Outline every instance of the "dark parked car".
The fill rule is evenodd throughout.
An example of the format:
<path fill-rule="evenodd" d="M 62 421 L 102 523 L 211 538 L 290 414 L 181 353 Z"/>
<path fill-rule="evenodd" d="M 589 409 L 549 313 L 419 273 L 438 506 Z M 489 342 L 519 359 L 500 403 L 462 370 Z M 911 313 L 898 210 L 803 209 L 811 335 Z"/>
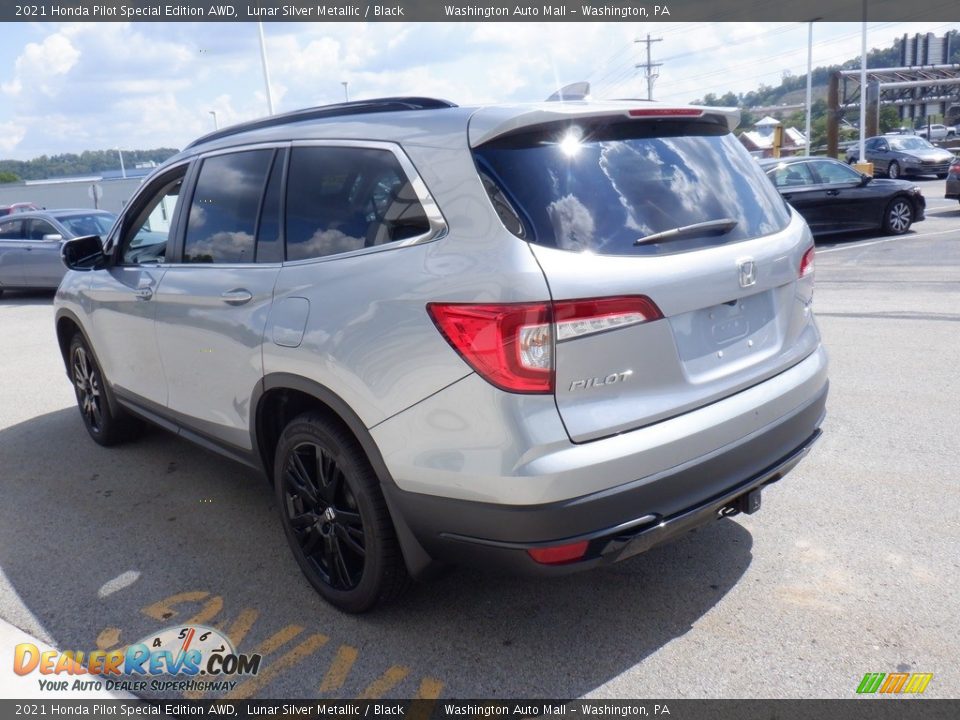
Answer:
<path fill-rule="evenodd" d="M 107 235 L 117 216 L 105 211 L 86 209 L 66 209 L 35 212 L 20 212 L 0 218 L 0 295 L 6 289 L 54 289 L 58 287 L 66 269 L 61 259 L 61 247 L 64 240 L 87 235 Z"/>
<path fill-rule="evenodd" d="M 26 202 L 21 202 L 8 205 L 0 205 L 0 217 L 16 213 L 23 212 L 39 211 L 41 208 L 32 203 Z"/>
<path fill-rule="evenodd" d="M 873 163 L 875 172 L 882 172 L 892 179 L 913 175 L 934 175 L 942 179 L 946 177 L 950 165 L 956 157 L 951 152 L 933 145 L 925 139 L 919 136 L 904 135 L 900 136 L 881 136 L 868 138 L 865 142 L 864 154 L 867 161 Z M 847 149 L 846 159 L 851 165 L 858 160 L 859 152 L 858 144 Z"/>
<path fill-rule="evenodd" d="M 918 187 L 907 181 L 890 179 L 875 179 L 859 173 L 841 162 L 827 158 L 793 157 L 760 161 L 761 165 L 781 194 L 806 220 L 814 235 L 869 229 L 879 227 L 889 234 L 903 234 L 910 228 L 911 224 L 924 219 L 925 201 Z"/>
<path fill-rule="evenodd" d="M 945 193 L 945 197 L 949 199 L 955 199 L 960 200 L 960 158 L 950 166 L 946 180 Z"/>

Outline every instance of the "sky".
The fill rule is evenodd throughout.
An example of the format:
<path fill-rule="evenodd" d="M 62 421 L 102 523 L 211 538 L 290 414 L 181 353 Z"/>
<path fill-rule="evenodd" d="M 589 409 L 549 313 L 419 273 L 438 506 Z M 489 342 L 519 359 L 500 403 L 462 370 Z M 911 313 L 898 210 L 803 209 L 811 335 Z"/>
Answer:
<path fill-rule="evenodd" d="M 421 95 L 445 98 L 461 105 L 543 100 L 563 84 L 589 79 L 595 98 L 646 97 L 646 81 L 635 65 L 645 60 L 645 44 L 634 42 L 649 34 L 663 40 L 652 45 L 653 61 L 661 63 L 653 99 L 684 104 L 709 93 L 746 92 L 763 84 L 776 86 L 785 72 L 800 76 L 807 71 L 807 23 L 488 23 L 264 23 L 264 31 L 276 113 L 344 100 L 344 81 L 351 100 L 393 95 Z M 0 159 L 20 159 L 86 150 L 180 148 L 213 128 L 213 110 L 221 127 L 268 114 L 256 23 L 110 23 L 0 23 Z M 815 23 L 813 65 L 835 64 L 860 55 L 860 23 Z M 960 23 L 928 22 L 912 23 L 868 23 L 868 48 L 887 48 L 901 35 L 960 29 Z"/>

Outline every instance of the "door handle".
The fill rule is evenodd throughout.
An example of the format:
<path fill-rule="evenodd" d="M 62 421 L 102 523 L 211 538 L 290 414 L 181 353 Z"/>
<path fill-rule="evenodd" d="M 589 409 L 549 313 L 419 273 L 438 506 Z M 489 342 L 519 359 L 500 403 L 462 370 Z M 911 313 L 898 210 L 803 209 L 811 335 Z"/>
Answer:
<path fill-rule="evenodd" d="M 840 190 L 829 190 L 825 193 L 829 196 L 837 196 L 840 194 Z"/>
<path fill-rule="evenodd" d="M 252 293 L 245 289 L 240 288 L 221 293 L 221 297 L 225 303 L 236 306 L 245 304 L 251 300 L 253 296 Z"/>
<path fill-rule="evenodd" d="M 135 292 L 135 297 L 139 300 L 150 300 L 154 293 L 152 287 L 147 286 L 138 288 Z"/>

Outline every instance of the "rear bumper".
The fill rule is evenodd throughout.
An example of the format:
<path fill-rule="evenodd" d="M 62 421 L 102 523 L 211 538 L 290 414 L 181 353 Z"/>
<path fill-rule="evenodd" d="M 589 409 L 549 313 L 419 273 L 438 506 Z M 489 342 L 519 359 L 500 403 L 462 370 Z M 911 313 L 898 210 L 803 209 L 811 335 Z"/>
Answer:
<path fill-rule="evenodd" d="M 736 443 L 659 475 L 578 498 L 538 505 L 503 505 L 406 492 L 393 485 L 385 489 L 390 507 L 403 529 L 401 535 L 410 534 L 429 558 L 452 563 L 491 566 L 524 574 L 563 574 L 625 559 L 724 515 L 735 513 L 738 498 L 781 479 L 804 457 L 820 435 L 819 427 L 824 415 L 827 392 L 826 383 L 815 398 L 786 417 Z M 587 540 L 589 548 L 582 559 L 562 565 L 542 565 L 531 559 L 526 550 L 574 543 Z"/>

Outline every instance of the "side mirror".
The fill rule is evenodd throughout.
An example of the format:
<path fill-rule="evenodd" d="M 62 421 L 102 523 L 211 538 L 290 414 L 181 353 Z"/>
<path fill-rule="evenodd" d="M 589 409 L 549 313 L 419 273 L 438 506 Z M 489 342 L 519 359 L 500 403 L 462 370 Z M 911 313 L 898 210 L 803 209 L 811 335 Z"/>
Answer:
<path fill-rule="evenodd" d="M 63 236 L 58 233 L 47 234 L 43 235 L 42 240 L 45 241 L 58 241 L 63 240 Z"/>
<path fill-rule="evenodd" d="M 93 270 L 105 267 L 107 263 L 107 256 L 103 253 L 102 240 L 98 235 L 91 235 L 76 238 L 65 242 L 61 249 L 61 255 L 64 265 L 70 270 Z"/>
<path fill-rule="evenodd" d="M 863 187 L 867 185 L 871 182 L 873 178 L 869 175 L 865 174 L 861 174 L 860 178 L 859 187 Z"/>

